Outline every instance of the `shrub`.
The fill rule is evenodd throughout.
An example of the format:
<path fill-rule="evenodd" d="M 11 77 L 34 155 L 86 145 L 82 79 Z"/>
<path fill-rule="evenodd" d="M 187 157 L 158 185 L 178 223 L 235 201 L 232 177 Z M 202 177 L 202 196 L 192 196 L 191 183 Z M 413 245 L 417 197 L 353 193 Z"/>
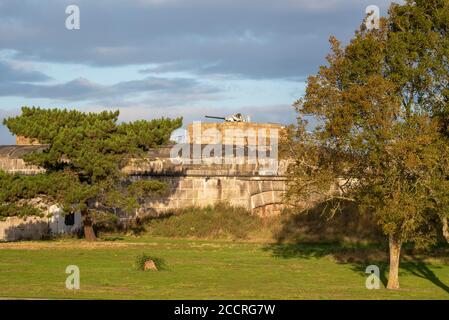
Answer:
<path fill-rule="evenodd" d="M 135 258 L 134 266 L 136 270 L 140 271 L 144 271 L 144 267 L 146 262 L 150 260 L 152 260 L 155 264 L 158 270 L 165 270 L 167 269 L 165 261 L 163 259 L 145 254 L 146 253 L 138 254 Z"/>

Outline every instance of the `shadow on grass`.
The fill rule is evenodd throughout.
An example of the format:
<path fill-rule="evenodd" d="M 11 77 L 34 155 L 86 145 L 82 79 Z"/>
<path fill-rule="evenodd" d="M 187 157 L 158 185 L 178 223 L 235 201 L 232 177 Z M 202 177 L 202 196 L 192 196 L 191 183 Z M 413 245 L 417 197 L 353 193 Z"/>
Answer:
<path fill-rule="evenodd" d="M 298 214 L 290 212 L 283 219 L 281 228 L 275 235 L 276 243 L 267 246 L 263 249 L 271 252 L 273 256 L 281 258 L 299 258 L 306 259 L 328 257 L 332 258 L 336 263 L 349 265 L 352 270 L 366 277 L 366 268 L 371 265 L 377 265 L 380 270 L 380 280 L 386 288 L 389 266 L 388 245 L 383 234 L 372 218 L 372 214 L 363 211 L 353 204 L 349 203 L 342 203 L 342 210 L 331 219 L 326 219 L 329 215 L 328 208 L 333 206 L 321 203 L 310 209 Z M 406 271 L 415 276 L 426 279 L 449 294 L 449 286 L 442 282 L 430 268 L 428 264 L 418 254 L 424 253 L 416 250 L 409 246 L 403 247 L 400 267 L 402 271 Z M 436 257 L 444 264 L 449 264 L 449 248 L 447 244 L 441 244 L 423 255 L 422 257 Z M 439 268 L 432 265 L 432 269 Z"/>
<path fill-rule="evenodd" d="M 291 243 L 285 244 L 281 243 L 271 244 L 264 247 L 264 250 L 271 252 L 274 257 L 289 259 L 294 258 L 308 259 L 330 257 L 339 264 L 350 264 L 354 271 L 364 274 L 367 266 L 375 264 L 380 267 L 381 270 L 386 270 L 387 262 L 387 250 L 380 245 L 372 245 L 368 246 L 360 245 L 354 245 L 348 246 L 339 242 L 323 243 Z"/>
<path fill-rule="evenodd" d="M 381 281 L 385 286 L 387 281 L 386 275 L 387 265 L 387 253 L 386 249 L 379 245 L 375 246 L 370 246 L 354 245 L 348 247 L 341 243 L 337 242 L 329 243 L 292 243 L 288 244 L 278 243 L 269 245 L 264 248 L 265 251 L 271 251 L 274 257 L 289 259 L 293 258 L 310 259 L 315 258 L 330 257 L 338 263 L 350 265 L 352 270 L 358 273 L 365 275 L 366 267 L 373 264 L 379 266 L 381 272 L 380 277 Z"/>
<path fill-rule="evenodd" d="M 377 265 L 380 270 L 380 279 L 383 285 L 386 287 L 388 279 L 387 280 L 389 266 L 388 259 L 388 251 L 386 246 L 376 245 L 347 244 L 338 242 L 324 243 L 278 243 L 265 246 L 263 250 L 271 252 L 274 257 L 287 259 L 294 258 L 308 259 L 329 257 L 336 261 L 336 263 L 349 265 L 353 271 L 367 277 L 366 268 L 370 265 Z M 418 277 L 428 280 L 449 294 L 449 286 L 442 282 L 430 268 L 428 264 L 421 258 L 412 253 L 406 253 L 402 259 L 400 268 Z M 447 251 L 437 254 L 442 257 L 447 257 Z M 439 268 L 434 265 L 433 268 Z"/>
<path fill-rule="evenodd" d="M 415 256 L 416 255 L 412 255 L 406 258 L 404 264 L 403 262 L 402 268 L 406 270 L 412 274 L 418 277 L 429 280 L 435 285 L 442 289 L 447 293 L 449 293 L 449 286 L 442 282 L 428 266 L 423 259 Z M 433 268 L 438 268 L 437 266 Z"/>

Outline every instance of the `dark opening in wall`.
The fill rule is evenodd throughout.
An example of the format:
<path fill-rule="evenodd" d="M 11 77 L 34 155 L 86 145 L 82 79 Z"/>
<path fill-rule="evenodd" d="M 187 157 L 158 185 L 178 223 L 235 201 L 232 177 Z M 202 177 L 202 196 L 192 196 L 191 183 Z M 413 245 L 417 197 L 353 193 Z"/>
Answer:
<path fill-rule="evenodd" d="M 71 214 L 66 214 L 65 217 L 65 225 L 69 226 L 73 226 L 75 222 L 75 217 L 74 213 L 69 213 Z"/>

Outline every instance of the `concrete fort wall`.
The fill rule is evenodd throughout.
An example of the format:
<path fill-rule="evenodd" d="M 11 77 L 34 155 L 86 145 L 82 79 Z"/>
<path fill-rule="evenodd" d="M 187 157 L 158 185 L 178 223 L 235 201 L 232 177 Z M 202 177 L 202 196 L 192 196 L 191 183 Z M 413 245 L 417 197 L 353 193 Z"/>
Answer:
<path fill-rule="evenodd" d="M 34 240 L 41 240 L 49 235 L 64 234 L 70 234 L 75 233 L 80 229 L 82 224 L 81 219 L 81 214 L 78 212 L 72 215 L 72 219 L 68 219 L 57 206 L 52 206 L 43 217 L 29 217 L 25 218 L 15 217 L 9 217 L 3 220 L 0 220 L 0 242 L 5 241 Z"/>
<path fill-rule="evenodd" d="M 187 142 L 195 144 L 218 144 L 218 143 L 226 145 L 269 145 L 272 138 L 279 139 L 284 139 L 287 133 L 284 126 L 278 124 L 264 123 L 240 122 L 230 122 L 208 123 L 198 122 L 187 125 Z"/>
<path fill-rule="evenodd" d="M 4 220 L 0 222 L 0 241 L 7 241 L 30 240 L 38 240 L 43 238 L 43 236 L 49 233 L 49 227 L 47 218 L 34 217 L 28 217 L 27 219 L 16 217 L 9 217 Z"/>
<path fill-rule="evenodd" d="M 143 179 L 158 179 L 167 183 L 168 187 L 167 193 L 159 197 L 149 198 L 139 212 L 161 212 L 194 206 L 203 207 L 216 204 L 220 202 L 227 202 L 232 205 L 246 208 L 256 214 L 264 215 L 274 215 L 280 212 L 286 188 L 286 179 L 285 175 L 286 163 L 281 161 L 276 171 L 265 171 L 263 163 L 245 164 L 238 164 L 238 161 L 228 164 L 217 164 L 204 162 L 198 163 L 191 163 L 170 158 L 171 146 L 150 151 L 147 159 L 131 161 L 123 170 L 132 180 Z M 37 174 L 44 171 L 40 168 L 27 165 L 20 157 L 29 152 L 42 150 L 41 146 L 15 146 L 13 147 L 0 147 L 0 170 L 13 173 L 28 174 Z"/>
<path fill-rule="evenodd" d="M 153 210 L 159 212 L 195 206 L 202 207 L 213 205 L 222 202 L 226 202 L 233 206 L 239 206 L 262 216 L 279 214 L 282 208 L 283 199 L 286 189 L 286 179 L 285 174 L 287 163 L 283 161 L 279 163 L 275 172 L 271 170 L 265 170 L 265 163 L 248 164 L 244 160 L 242 165 L 237 162 L 226 164 L 222 163 L 218 164 L 205 161 L 198 163 L 184 161 L 176 162 L 169 155 L 170 150 L 158 150 L 159 156 L 148 162 L 136 161 L 131 163 L 123 169 L 132 179 L 159 179 L 165 182 L 168 186 L 166 194 L 156 198 L 149 199 L 142 211 Z"/>
<path fill-rule="evenodd" d="M 280 213 L 286 186 L 284 179 L 262 178 L 237 177 L 217 176 L 202 176 L 197 176 L 174 177 L 142 176 L 136 176 L 135 179 L 160 179 L 168 184 L 168 189 L 166 195 L 148 200 L 142 209 L 145 212 L 153 210 L 157 212 L 161 212 L 195 206 L 196 207 L 204 207 L 213 205 L 222 202 L 226 202 L 233 206 L 242 207 L 254 213 L 262 216 L 275 215 Z"/>
<path fill-rule="evenodd" d="M 36 166 L 33 166 L 27 165 L 23 159 L 5 158 L 0 158 L 0 170 L 10 173 L 29 174 L 27 175 L 37 174 L 45 172 L 46 171 Z"/>
<path fill-rule="evenodd" d="M 41 146 L 22 145 L 20 146 L 0 146 L 0 170 L 11 173 L 28 174 L 36 174 L 45 172 L 43 169 L 36 166 L 27 165 L 22 157 L 27 154 L 31 152 L 39 152 L 45 149 L 45 146 L 39 145 Z"/>
<path fill-rule="evenodd" d="M 35 139 L 31 139 L 23 136 L 16 136 L 16 145 L 40 145 L 39 141 Z"/>

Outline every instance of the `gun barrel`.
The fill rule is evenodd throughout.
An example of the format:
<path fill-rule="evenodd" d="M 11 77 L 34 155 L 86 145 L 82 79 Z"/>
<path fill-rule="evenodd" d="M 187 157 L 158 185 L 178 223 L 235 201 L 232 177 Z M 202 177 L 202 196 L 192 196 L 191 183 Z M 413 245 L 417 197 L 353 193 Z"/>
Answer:
<path fill-rule="evenodd" d="M 212 119 L 226 120 L 226 118 L 224 117 L 211 116 L 207 116 L 207 115 L 204 117 Z"/>

